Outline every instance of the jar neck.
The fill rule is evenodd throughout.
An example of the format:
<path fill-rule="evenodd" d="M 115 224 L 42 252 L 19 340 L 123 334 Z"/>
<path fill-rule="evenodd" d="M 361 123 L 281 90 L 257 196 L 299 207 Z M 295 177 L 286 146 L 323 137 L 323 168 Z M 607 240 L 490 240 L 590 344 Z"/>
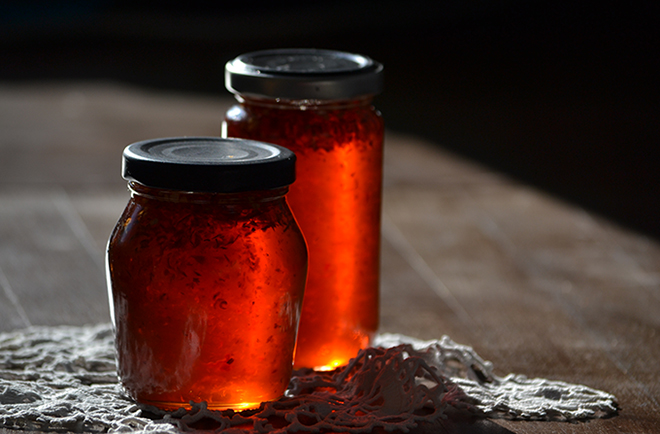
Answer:
<path fill-rule="evenodd" d="M 220 205 L 246 203 L 261 203 L 273 201 L 283 198 L 288 192 L 289 188 L 288 186 L 267 190 L 227 193 L 205 192 L 192 192 L 148 187 L 133 181 L 128 181 L 128 188 L 133 198 L 137 197 L 165 202 L 195 204 Z"/>
<path fill-rule="evenodd" d="M 298 110 L 328 110 L 351 109 L 359 107 L 367 107 L 371 105 L 373 100 L 373 95 L 365 95 L 349 99 L 335 100 L 301 99 L 294 99 L 272 98 L 252 96 L 248 96 L 236 93 L 235 98 L 240 104 L 259 107 L 283 109 Z"/>

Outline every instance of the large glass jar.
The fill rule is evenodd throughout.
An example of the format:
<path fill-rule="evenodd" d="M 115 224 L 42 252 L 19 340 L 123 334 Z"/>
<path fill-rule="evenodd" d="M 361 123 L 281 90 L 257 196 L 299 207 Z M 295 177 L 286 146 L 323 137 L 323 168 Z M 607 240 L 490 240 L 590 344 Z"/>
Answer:
<path fill-rule="evenodd" d="M 309 250 L 309 275 L 296 349 L 295 366 L 328 370 L 346 363 L 368 344 L 378 325 L 380 224 L 382 177 L 383 122 L 371 99 L 382 87 L 382 65 L 364 56 L 326 50 L 288 49 L 256 52 L 240 56 L 226 64 L 226 87 L 236 95 L 238 103 L 229 109 L 223 122 L 223 136 L 261 140 L 285 146 L 297 154 L 297 182 L 291 188 L 288 200 L 305 236 Z"/>
<path fill-rule="evenodd" d="M 307 257 L 305 242 L 285 199 L 288 187 L 294 180 L 295 155 L 289 150 L 260 142 L 214 138 L 175 138 L 151 140 L 130 145 L 123 152 L 123 177 L 128 180 L 131 197 L 109 240 L 107 255 L 108 286 L 113 324 L 115 328 L 118 373 L 126 390 L 137 401 L 166 409 L 188 407 L 190 401 L 206 401 L 210 409 L 252 408 L 281 396 L 290 381 L 293 354 L 306 277 Z"/>

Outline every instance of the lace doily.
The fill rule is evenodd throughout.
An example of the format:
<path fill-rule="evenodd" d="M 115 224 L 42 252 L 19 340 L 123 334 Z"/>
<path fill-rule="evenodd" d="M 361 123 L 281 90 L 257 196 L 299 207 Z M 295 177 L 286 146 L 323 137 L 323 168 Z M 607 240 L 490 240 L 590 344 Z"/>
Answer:
<path fill-rule="evenodd" d="M 330 373 L 302 370 L 296 372 L 284 397 L 277 401 L 265 403 L 258 409 L 242 412 L 208 410 L 203 403 L 194 403 L 192 410 L 169 413 L 138 405 L 125 395 L 117 382 L 112 330 L 108 324 L 82 327 L 34 327 L 0 335 L 0 427 L 48 431 L 99 432 L 141 431 L 147 433 L 170 433 L 200 428 L 218 430 L 233 434 L 248 432 L 280 434 L 296 432 L 314 433 L 340 431 L 355 434 L 369 432 L 376 428 L 388 431 L 408 432 L 423 423 L 433 422 L 456 414 L 482 417 L 537 420 L 577 420 L 614 414 L 617 410 L 615 396 L 580 385 L 541 379 L 529 379 L 520 375 L 496 376 L 490 363 L 482 360 L 470 347 L 457 344 L 445 337 L 438 341 L 421 341 L 400 335 L 379 335 L 373 347 L 362 351 L 348 365 Z"/>

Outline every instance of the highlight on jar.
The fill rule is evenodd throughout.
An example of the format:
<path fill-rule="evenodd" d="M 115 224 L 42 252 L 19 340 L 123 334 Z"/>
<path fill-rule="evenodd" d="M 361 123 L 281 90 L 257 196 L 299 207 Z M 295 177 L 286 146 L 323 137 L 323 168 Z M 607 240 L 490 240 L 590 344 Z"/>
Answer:
<path fill-rule="evenodd" d="M 286 148 L 252 140 L 203 137 L 150 139 L 129 145 L 123 152 L 123 178 L 127 180 L 130 198 L 108 241 L 106 265 L 111 314 L 115 335 L 118 374 L 127 393 L 138 402 L 168 410 L 190 407 L 190 402 L 206 402 L 210 410 L 257 408 L 262 402 L 277 400 L 282 396 L 289 383 L 307 273 L 307 245 L 286 200 L 289 187 L 295 180 L 295 154 Z"/>

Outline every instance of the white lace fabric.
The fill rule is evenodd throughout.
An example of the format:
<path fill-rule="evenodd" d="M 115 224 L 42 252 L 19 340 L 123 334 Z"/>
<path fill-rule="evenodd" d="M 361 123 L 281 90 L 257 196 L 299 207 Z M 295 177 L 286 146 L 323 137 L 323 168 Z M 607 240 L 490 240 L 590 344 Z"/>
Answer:
<path fill-rule="evenodd" d="M 43 431 L 175 433 L 202 427 L 231 434 L 251 432 L 273 434 L 343 432 L 354 434 L 383 430 L 406 433 L 423 424 L 449 418 L 457 414 L 473 417 L 574 421 L 608 416 L 617 413 L 617 403 L 613 395 L 584 386 L 542 379 L 528 379 L 521 375 L 495 376 L 492 364 L 481 359 L 470 346 L 456 344 L 446 336 L 437 341 L 421 341 L 401 335 L 385 334 L 377 336 L 373 347 L 362 351 L 349 364 L 333 372 L 296 371 L 284 397 L 277 401 L 265 403 L 258 409 L 242 412 L 208 410 L 204 403 L 194 403 L 193 408 L 170 413 L 139 405 L 126 396 L 117 381 L 112 331 L 109 324 L 80 327 L 37 327 L 0 334 L 0 427 Z"/>

